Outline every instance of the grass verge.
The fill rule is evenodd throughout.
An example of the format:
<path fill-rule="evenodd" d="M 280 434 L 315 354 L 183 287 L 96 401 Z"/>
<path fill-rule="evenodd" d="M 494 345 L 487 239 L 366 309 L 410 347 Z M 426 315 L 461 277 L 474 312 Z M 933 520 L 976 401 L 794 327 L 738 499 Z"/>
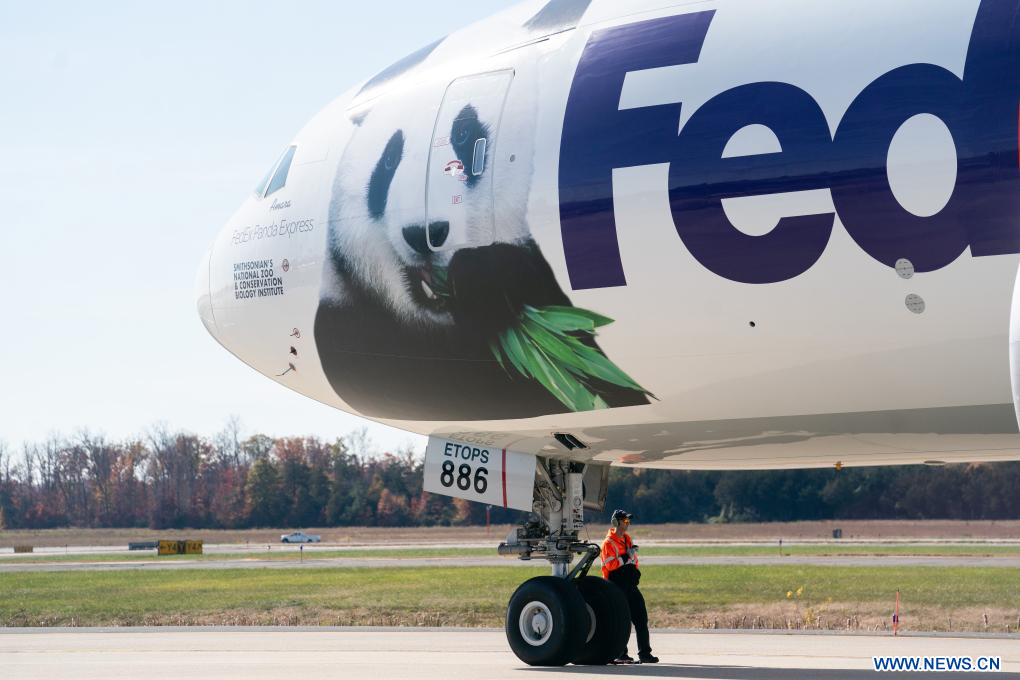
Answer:
<path fill-rule="evenodd" d="M 1020 556 L 1020 545 L 968 544 L 855 544 L 785 545 L 780 552 L 779 546 L 745 545 L 648 546 L 640 549 L 641 556 L 713 557 L 740 556 L 856 556 L 1011 557 Z M 470 548 L 381 548 L 347 549 L 312 548 L 306 549 L 303 556 L 293 548 L 285 550 L 250 549 L 236 552 L 219 552 L 188 556 L 159 556 L 160 561 L 190 561 L 248 559 L 290 561 L 341 558 L 391 558 L 396 559 L 419 558 L 496 557 L 495 548 Z M 0 555 L 0 560 L 39 563 L 80 562 L 84 563 L 144 561 L 157 559 L 153 550 L 139 552 L 79 554 Z"/>
<path fill-rule="evenodd" d="M 211 570 L 133 572 L 43 572 L 7 573 L 0 577 L 0 626 L 236 625 L 414 625 L 501 626 L 507 600 L 524 578 L 547 573 L 545 568 L 494 567 L 474 568 L 392 568 L 379 569 Z M 902 596 L 901 618 L 904 630 L 984 630 L 1017 632 L 1020 614 L 1020 570 L 997 568 L 753 566 L 695 566 L 647 567 L 642 583 L 653 627 L 882 629 L 889 619 L 897 588 Z"/>
<path fill-rule="evenodd" d="M 208 543 L 225 544 L 249 542 L 253 545 L 278 542 L 281 535 L 300 528 L 309 533 L 321 535 L 324 542 L 344 545 L 409 543 L 425 546 L 436 543 L 494 542 L 513 528 L 508 525 L 495 525 L 489 530 L 480 526 L 383 528 L 377 527 L 288 527 L 241 530 L 119 528 L 113 529 L 66 528 L 30 530 L 0 530 L 0 548 L 15 545 L 34 545 L 38 547 L 62 547 L 66 545 L 125 546 L 130 541 L 166 539 L 200 539 Z M 677 539 L 699 541 L 782 540 L 786 541 L 830 539 L 834 528 L 841 528 L 845 538 L 863 540 L 894 540 L 939 539 L 960 541 L 987 539 L 1020 540 L 1020 520 L 999 521 L 899 520 L 829 520 L 785 523 L 711 524 L 640 524 L 636 527 L 639 538 L 644 541 Z M 592 536 L 599 538 L 604 527 L 591 527 Z"/>

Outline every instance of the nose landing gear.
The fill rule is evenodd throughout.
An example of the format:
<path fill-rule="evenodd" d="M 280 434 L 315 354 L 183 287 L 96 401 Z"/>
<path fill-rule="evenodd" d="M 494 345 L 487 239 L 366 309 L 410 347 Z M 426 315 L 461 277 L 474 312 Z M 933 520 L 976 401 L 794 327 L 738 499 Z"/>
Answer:
<path fill-rule="evenodd" d="M 514 593 L 509 603 L 506 624 L 507 637 L 512 649 L 519 659 L 530 665 L 561 666 L 571 662 L 579 653 L 588 632 L 587 627 L 580 624 L 587 623 L 588 615 L 584 600 L 577 589 L 563 578 L 554 576 L 541 576 L 526 581 Z"/>
<path fill-rule="evenodd" d="M 631 624 L 629 607 L 623 591 L 613 583 L 599 577 L 585 576 L 575 583 L 586 604 L 592 623 L 586 643 L 572 662 L 581 665 L 607 665 L 625 653 L 630 634 Z"/>
<path fill-rule="evenodd" d="M 509 601 L 505 629 L 509 645 L 519 659 L 532 666 L 560 666 L 570 663 L 585 665 L 605 665 L 625 652 L 630 632 L 629 608 L 624 593 L 611 582 L 587 574 L 600 551 L 599 546 L 578 539 L 583 525 L 584 492 L 582 483 L 584 466 L 577 463 L 539 459 L 534 505 L 535 518 L 515 530 L 499 548 L 500 555 L 517 555 L 521 560 L 546 559 L 552 564 L 553 575 L 532 578 L 518 587 Z M 575 567 L 567 572 L 574 555 L 582 556 Z M 600 483 L 605 484 L 607 476 L 602 474 Z"/>

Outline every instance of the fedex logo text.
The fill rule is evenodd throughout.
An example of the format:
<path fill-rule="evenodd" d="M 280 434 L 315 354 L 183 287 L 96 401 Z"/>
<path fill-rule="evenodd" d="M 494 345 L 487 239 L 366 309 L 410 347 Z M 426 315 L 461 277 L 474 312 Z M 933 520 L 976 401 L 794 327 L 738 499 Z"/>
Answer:
<path fill-rule="evenodd" d="M 592 34 L 580 59 L 567 102 L 561 145 L 559 179 L 561 230 L 569 275 L 574 290 L 627 285 L 617 237 L 612 181 L 613 169 L 669 163 L 668 197 L 675 228 L 684 245 L 705 268 L 731 281 L 762 284 L 795 278 L 815 264 L 827 245 L 837 216 L 863 252 L 892 268 L 900 257 L 910 259 L 919 273 L 944 268 L 969 248 L 974 257 L 1020 252 L 1020 177 L 1018 139 L 1020 105 L 1020 30 L 1013 27 L 1020 0 L 982 0 L 972 31 L 963 78 L 935 64 L 911 63 L 879 76 L 856 96 L 832 135 L 819 103 L 805 90 L 784 82 L 756 82 L 724 91 L 700 106 L 677 134 L 681 103 L 619 110 L 620 96 L 627 73 L 698 62 L 716 11 L 697 12 L 608 28 Z M 904 209 L 893 194 L 885 168 L 892 138 L 907 120 L 920 114 L 936 116 L 950 129 L 957 151 L 957 181 L 946 207 L 931 216 L 918 216 Z M 836 212 L 785 217 L 767 234 L 752 236 L 734 228 L 723 209 L 723 199 L 829 188 Z M 724 159 L 723 151 L 734 134 L 750 125 L 766 125 L 780 141 L 782 152 Z"/>

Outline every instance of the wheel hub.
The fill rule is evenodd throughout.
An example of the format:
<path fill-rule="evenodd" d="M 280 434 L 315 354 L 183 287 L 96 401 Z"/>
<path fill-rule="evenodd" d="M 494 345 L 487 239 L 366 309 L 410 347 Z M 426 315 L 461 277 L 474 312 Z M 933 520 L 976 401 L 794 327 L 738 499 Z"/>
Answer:
<path fill-rule="evenodd" d="M 519 627 L 522 637 L 530 646 L 541 646 L 548 642 L 553 630 L 553 620 L 551 611 L 545 604 L 539 601 L 528 602 L 522 610 L 519 619 Z"/>
<path fill-rule="evenodd" d="M 585 606 L 589 616 L 589 622 L 590 620 L 588 635 L 587 633 L 586 643 L 591 642 L 595 634 L 596 630 L 597 621 L 595 612 L 591 605 L 586 602 Z"/>

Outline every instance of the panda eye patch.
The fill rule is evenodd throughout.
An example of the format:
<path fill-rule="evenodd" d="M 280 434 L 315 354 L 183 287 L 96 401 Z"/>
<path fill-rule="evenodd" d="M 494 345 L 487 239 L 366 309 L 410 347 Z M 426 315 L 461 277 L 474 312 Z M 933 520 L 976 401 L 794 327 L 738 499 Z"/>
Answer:
<path fill-rule="evenodd" d="M 390 138 L 371 175 L 367 190 L 367 201 L 369 213 L 373 218 L 378 219 L 385 213 L 389 190 L 396 170 L 402 160 L 404 147 L 404 136 L 402 131 L 398 130 Z"/>
<path fill-rule="evenodd" d="M 489 138 L 489 127 L 480 121 L 477 110 L 471 105 L 467 105 L 458 114 L 452 125 L 450 138 L 451 143 L 458 158 L 466 167 L 473 167 L 476 144 L 478 140 Z M 471 174 L 466 183 L 472 187 L 478 180 L 481 170 Z"/>

